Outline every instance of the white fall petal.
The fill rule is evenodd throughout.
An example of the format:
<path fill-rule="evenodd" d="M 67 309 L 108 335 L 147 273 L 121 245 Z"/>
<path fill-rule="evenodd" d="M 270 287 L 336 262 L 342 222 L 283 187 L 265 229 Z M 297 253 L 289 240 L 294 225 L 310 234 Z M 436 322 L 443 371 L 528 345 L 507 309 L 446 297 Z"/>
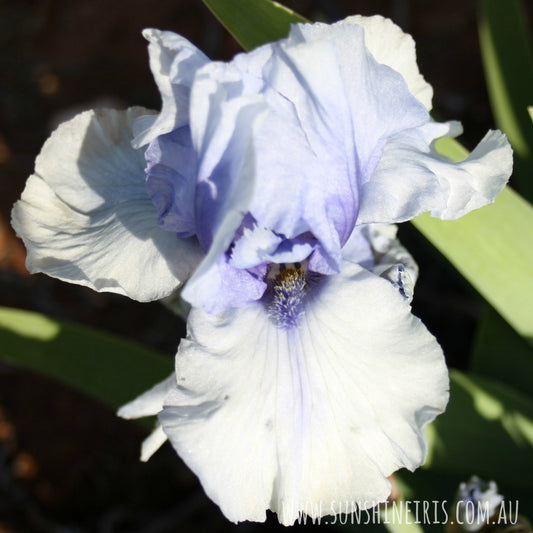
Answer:
<path fill-rule="evenodd" d="M 413 470 L 423 462 L 426 453 L 423 428 L 445 409 L 448 398 L 448 377 L 442 351 L 434 338 L 411 312 L 409 304 L 390 283 L 355 264 L 345 262 L 340 275 L 322 278 L 318 286 L 310 287 L 299 326 L 283 330 L 272 322 L 263 303 L 259 302 L 212 316 L 197 308 L 190 311 L 188 338 L 181 342 L 176 360 L 177 387 L 172 389 L 159 416 L 162 427 L 178 453 L 200 479 L 205 490 L 231 521 L 265 520 L 267 508 L 277 512 L 281 523 L 291 525 L 302 511 L 313 516 L 332 514 L 332 506 L 354 501 L 364 508 L 385 500 L 391 491 L 387 476 L 402 467 Z"/>
<path fill-rule="evenodd" d="M 185 281 L 203 254 L 194 240 L 182 240 L 158 227 L 156 211 L 146 191 L 143 150 L 134 150 L 131 146 L 133 121 L 148 110 L 133 107 L 126 111 L 102 110 L 84 112 L 59 127 L 46 142 L 36 161 L 35 173 L 29 178 L 21 198 L 13 207 L 12 226 L 24 241 L 28 252 L 27 265 L 29 272 L 42 272 L 65 281 L 87 286 L 98 291 L 114 292 L 141 301 L 155 300 L 168 296 Z"/>

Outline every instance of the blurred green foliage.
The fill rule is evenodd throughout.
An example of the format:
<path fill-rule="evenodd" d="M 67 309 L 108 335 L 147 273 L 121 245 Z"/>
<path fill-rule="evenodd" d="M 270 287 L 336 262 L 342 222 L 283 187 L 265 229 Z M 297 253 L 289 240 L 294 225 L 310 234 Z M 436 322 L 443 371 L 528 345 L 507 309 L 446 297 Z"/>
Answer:
<path fill-rule="evenodd" d="M 168 376 L 173 370 L 173 360 L 153 352 L 134 343 L 77 325 L 68 324 L 56 321 L 34 312 L 5 308 L 0 308 L 0 357 L 6 361 L 36 371 L 88 394 L 113 408 L 117 408 Z"/>

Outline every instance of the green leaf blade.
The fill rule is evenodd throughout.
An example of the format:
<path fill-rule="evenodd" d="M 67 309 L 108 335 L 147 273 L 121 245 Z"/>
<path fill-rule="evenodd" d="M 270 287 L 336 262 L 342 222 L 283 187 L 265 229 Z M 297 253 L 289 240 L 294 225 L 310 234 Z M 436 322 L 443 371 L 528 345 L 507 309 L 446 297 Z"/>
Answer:
<path fill-rule="evenodd" d="M 488 91 L 497 126 L 506 133 L 515 152 L 516 164 L 515 179 L 520 190 L 528 200 L 533 200 L 533 130 L 527 108 L 532 103 L 533 93 L 533 51 L 525 22 L 527 18 L 522 7 L 520 0 L 483 0 L 480 5 L 479 38 Z"/>
<path fill-rule="evenodd" d="M 134 343 L 80 326 L 58 322 L 37 313 L 14 309 L 0 308 L 0 357 L 15 365 L 30 369 L 57 380 L 89 395 L 114 408 L 122 405 L 169 375 L 173 369 L 173 361 Z"/>
<path fill-rule="evenodd" d="M 453 473 L 467 478 L 474 474 L 503 483 L 520 485 L 529 484 L 530 480 L 524 477 L 524 472 L 533 470 L 533 400 L 531 396 L 523 394 L 494 380 L 453 370 L 451 370 L 451 393 L 450 402 L 445 413 L 437 418 L 428 429 L 428 456 L 424 468 L 440 472 Z"/>
<path fill-rule="evenodd" d="M 500 194 L 494 204 L 472 212 L 457 220 L 444 221 L 425 214 L 411 221 L 447 258 L 455 267 L 508 322 L 519 334 L 529 339 L 533 339 L 533 251 L 529 228 L 533 228 L 533 209 L 531 205 L 507 186 Z"/>
<path fill-rule="evenodd" d="M 241 45 L 246 51 L 266 43 L 278 40 L 287 36 L 289 32 L 291 23 L 306 22 L 306 19 L 280 4 L 266 0 L 203 0 L 206 5 Z"/>
<path fill-rule="evenodd" d="M 531 381 L 533 374 L 533 346 L 515 332 L 492 308 L 488 308 L 486 313 L 478 328 L 476 341 L 471 356 L 470 369 L 477 374 L 495 379 L 524 393 L 531 394 L 533 387 Z"/>

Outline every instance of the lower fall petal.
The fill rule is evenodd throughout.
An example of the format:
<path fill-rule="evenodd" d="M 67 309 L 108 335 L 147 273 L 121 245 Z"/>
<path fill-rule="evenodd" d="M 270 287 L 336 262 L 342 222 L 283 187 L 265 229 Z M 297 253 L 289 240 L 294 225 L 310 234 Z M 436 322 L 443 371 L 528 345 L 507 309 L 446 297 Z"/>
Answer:
<path fill-rule="evenodd" d="M 265 520 L 267 508 L 277 512 L 282 523 L 290 526 L 302 511 L 315 516 L 331 514 L 335 502 L 353 502 L 365 508 L 385 500 L 391 491 L 387 476 L 400 468 L 416 469 L 425 459 L 424 427 L 445 409 L 448 397 L 448 376 L 441 349 L 392 284 L 352 263 L 344 263 L 341 274 L 310 281 L 301 310 L 292 325 L 275 323 L 264 300 L 214 316 L 196 308 L 190 312 L 188 337 L 180 345 L 176 361 L 177 388 L 170 390 L 159 418 L 164 430 L 180 456 L 199 477 L 207 494 L 217 503 L 231 521 Z"/>

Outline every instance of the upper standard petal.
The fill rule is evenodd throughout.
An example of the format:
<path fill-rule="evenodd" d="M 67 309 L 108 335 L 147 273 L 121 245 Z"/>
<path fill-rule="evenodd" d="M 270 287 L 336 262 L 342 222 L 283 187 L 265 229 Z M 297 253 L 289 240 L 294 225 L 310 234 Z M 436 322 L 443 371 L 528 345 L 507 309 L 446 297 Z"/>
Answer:
<path fill-rule="evenodd" d="M 244 238 L 239 226 L 227 227 L 223 241 L 214 238 L 216 229 L 230 210 L 227 191 L 238 190 L 237 183 L 247 183 L 245 190 L 251 191 L 247 205 L 239 204 L 240 212 L 254 219 L 258 231 L 247 235 L 247 259 L 255 258 L 256 264 L 246 264 L 246 268 L 253 268 L 267 262 L 300 261 L 303 248 L 296 244 L 314 238 L 314 244 L 308 247 L 311 268 L 326 274 L 338 272 L 341 262 L 341 248 L 348 239 L 357 220 L 361 188 L 370 178 L 381 157 L 387 139 L 402 131 L 424 124 L 429 120 L 426 110 L 410 92 L 402 76 L 387 66 L 377 63 L 364 47 L 364 29 L 350 23 L 331 38 L 297 42 L 293 39 L 266 45 L 249 54 L 239 54 L 232 63 L 210 63 L 197 72 L 191 95 L 191 135 L 198 154 L 196 201 L 197 234 L 209 257 L 213 256 L 212 245 L 218 254 L 244 250 L 238 240 Z M 205 298 L 199 298 L 199 275 L 204 276 L 201 286 L 223 287 L 219 282 L 207 284 L 206 272 L 216 272 L 211 268 L 201 268 L 183 294 L 192 304 L 206 307 Z M 269 233 L 285 245 L 281 249 L 263 253 L 252 253 L 253 237 Z M 339 57 L 343 50 L 339 43 L 346 35 L 351 39 L 352 49 L 350 67 Z M 246 108 L 246 123 L 237 129 L 237 122 Z M 227 296 L 226 301 L 249 300 Z M 220 300 L 221 294 L 214 290 L 213 299 Z M 252 108 L 247 103 L 252 97 L 256 102 Z M 205 261 L 212 266 L 214 260 Z"/>
<path fill-rule="evenodd" d="M 135 125 L 135 138 L 133 142 L 134 147 L 138 148 L 147 144 L 160 135 L 169 133 L 175 129 L 188 124 L 189 120 L 189 108 L 190 90 L 197 70 L 210 61 L 196 46 L 185 38 L 173 32 L 149 28 L 143 31 L 143 35 L 149 42 L 149 51 L 150 67 L 161 96 L 162 104 L 161 112 L 157 115 L 141 115 Z"/>
<path fill-rule="evenodd" d="M 329 275 L 339 272 L 343 258 L 343 248 L 364 224 L 402 222 L 425 212 L 444 219 L 455 218 L 493 201 L 508 179 L 513 166 L 510 145 L 500 132 L 490 132 L 466 161 L 455 163 L 437 154 L 433 143 L 439 138 L 460 133 L 456 123 L 438 124 L 428 114 L 431 102 L 431 89 L 417 70 L 414 41 L 390 21 L 381 17 L 353 17 L 332 25 L 318 24 L 294 25 L 288 38 L 237 56 L 230 63 L 212 62 L 196 69 L 191 88 L 189 126 L 198 166 L 183 188 L 168 186 L 185 176 L 180 162 L 169 166 L 170 172 L 157 182 L 153 196 L 165 215 L 161 226 L 172 230 L 186 215 L 189 232 L 194 232 L 208 255 L 183 293 L 191 304 L 219 311 L 241 301 L 242 305 L 261 296 L 261 282 L 257 268 L 266 273 L 268 264 L 307 260 L 309 270 Z M 234 284 L 235 268 L 250 269 L 249 276 L 236 276 L 247 283 Z M 253 228 L 242 231 L 246 219 L 254 220 Z M 181 200 L 180 194 L 194 199 L 194 206 Z M 233 292 L 250 289 L 247 295 Z M 157 157 L 153 168 L 160 168 Z"/>
<path fill-rule="evenodd" d="M 357 220 L 361 186 L 369 180 L 380 158 L 387 139 L 399 132 L 424 124 L 428 119 L 427 112 L 410 93 L 402 77 L 388 67 L 377 63 L 365 49 L 363 31 L 359 26 L 347 25 L 341 35 L 295 44 L 291 39 L 274 46 L 271 57 L 263 69 L 265 84 L 264 94 L 272 110 L 254 136 L 257 189 L 250 211 L 259 224 L 291 238 L 308 231 L 316 237 L 329 257 L 334 271 L 340 266 L 340 247 L 346 242 Z M 343 59 L 339 43 L 349 38 L 352 45 L 349 67 Z M 278 191 L 283 189 L 285 193 L 280 198 Z"/>
<path fill-rule="evenodd" d="M 424 79 L 419 71 L 416 59 L 416 50 L 415 43 L 411 36 L 405 33 L 395 24 L 391 20 L 378 15 L 367 17 L 358 15 L 354 15 L 331 25 L 321 23 L 311 24 L 300 24 L 293 26 L 289 38 L 297 42 L 308 41 L 323 39 L 336 39 L 339 50 L 340 60 L 350 64 L 354 42 L 349 38 L 345 38 L 350 34 L 345 32 L 345 27 L 352 24 L 362 27 L 364 31 L 364 38 L 365 46 L 377 62 L 388 66 L 400 74 L 405 79 L 410 91 L 424 106 L 427 110 L 431 110 L 431 102 L 433 94 L 432 88 Z M 339 35 L 339 40 L 334 36 Z"/>
<path fill-rule="evenodd" d="M 189 126 L 184 126 L 167 134 L 159 136 L 151 142 L 146 151 L 146 174 L 147 190 L 157 210 L 159 217 L 158 224 L 162 229 L 176 233 L 181 238 L 188 237 L 196 235 L 195 204 L 197 161 L 197 156 L 193 146 Z"/>

